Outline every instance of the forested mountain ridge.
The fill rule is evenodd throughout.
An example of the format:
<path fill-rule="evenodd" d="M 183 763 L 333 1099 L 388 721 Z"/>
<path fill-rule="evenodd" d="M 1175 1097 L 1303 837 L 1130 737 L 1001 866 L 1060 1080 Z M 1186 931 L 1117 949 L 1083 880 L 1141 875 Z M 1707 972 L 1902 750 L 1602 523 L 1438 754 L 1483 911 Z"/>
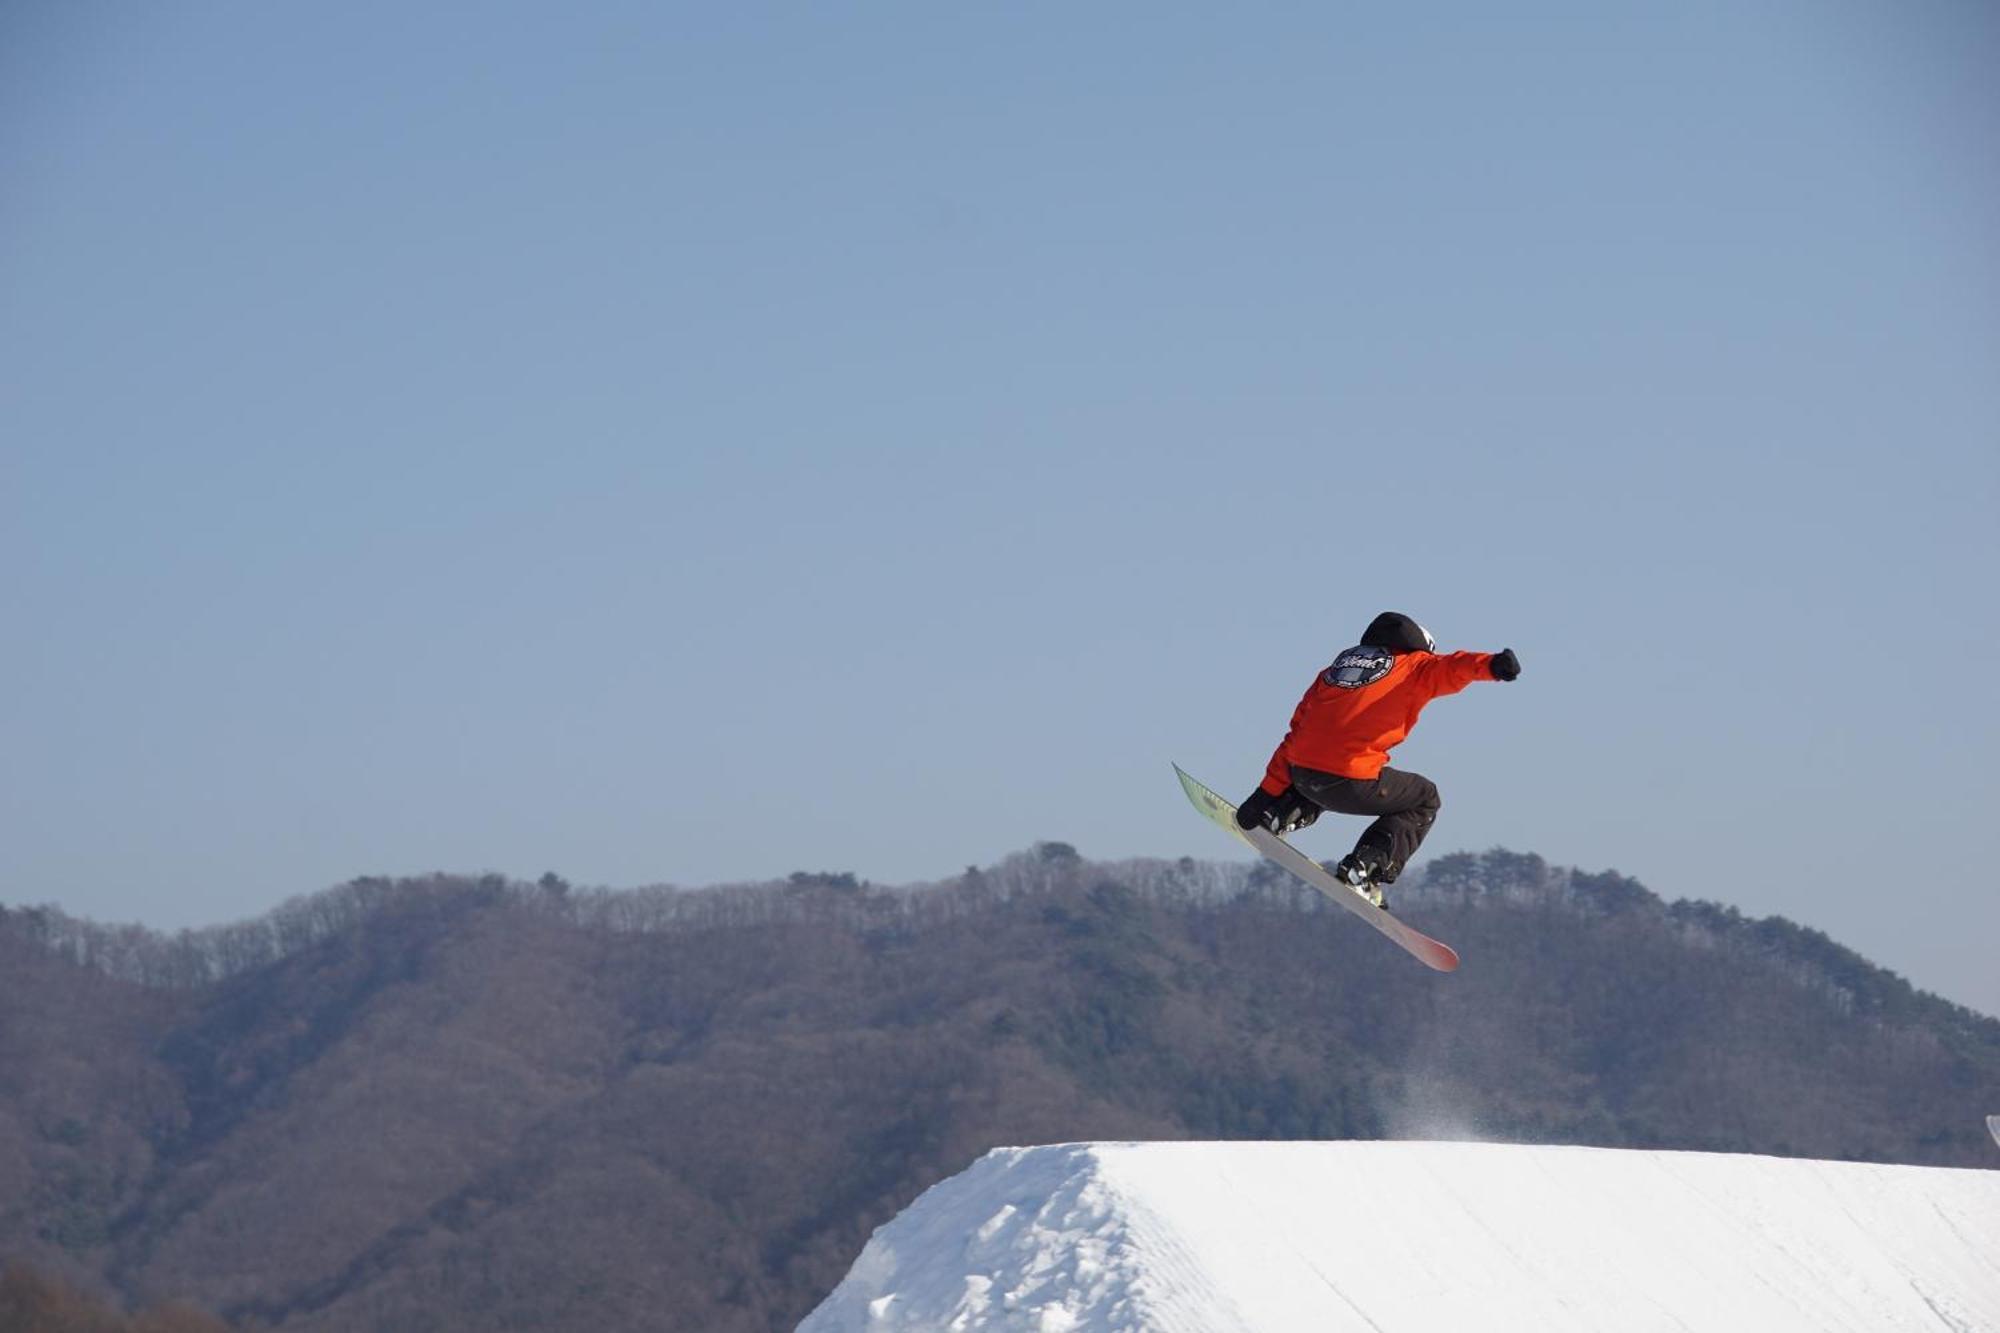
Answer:
<path fill-rule="evenodd" d="M 1470 1136 L 1980 1166 L 1995 1164 L 1980 1116 L 2000 1103 L 2000 1023 L 1923 993 L 1814 931 L 1704 903 L 1666 903 L 1628 878 L 1565 871 L 1510 852 L 1442 857 L 1398 896 L 1398 910 L 1461 949 L 1464 969 L 1437 977 L 1267 867 L 1189 862 L 1090 863 L 1059 843 L 941 884 L 888 890 L 829 873 L 734 889 L 605 893 L 486 877 L 356 881 L 238 926 L 166 937 L 28 908 L 0 914 L 0 1252 L 143 1303 L 185 1297 L 242 1325 L 322 1330 L 389 1326 L 745 1329 L 789 1326 L 837 1281 L 873 1226 L 990 1146 L 1094 1138 Z"/>

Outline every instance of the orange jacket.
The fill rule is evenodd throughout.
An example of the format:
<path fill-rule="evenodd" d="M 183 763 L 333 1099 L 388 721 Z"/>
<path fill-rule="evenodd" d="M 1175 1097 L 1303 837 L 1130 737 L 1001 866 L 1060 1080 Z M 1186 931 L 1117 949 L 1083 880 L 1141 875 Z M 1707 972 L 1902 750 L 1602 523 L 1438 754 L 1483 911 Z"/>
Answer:
<path fill-rule="evenodd" d="M 1388 751 L 1406 737 L 1425 705 L 1436 698 L 1460 691 L 1474 680 L 1491 678 L 1492 654 L 1473 652 L 1443 654 L 1413 652 L 1392 654 L 1375 648 L 1355 648 L 1344 653 L 1314 681 L 1295 710 L 1288 733 L 1274 753 L 1261 786 L 1268 794 L 1279 795 L 1290 785 L 1292 765 L 1354 778 L 1374 780 L 1388 761 Z"/>

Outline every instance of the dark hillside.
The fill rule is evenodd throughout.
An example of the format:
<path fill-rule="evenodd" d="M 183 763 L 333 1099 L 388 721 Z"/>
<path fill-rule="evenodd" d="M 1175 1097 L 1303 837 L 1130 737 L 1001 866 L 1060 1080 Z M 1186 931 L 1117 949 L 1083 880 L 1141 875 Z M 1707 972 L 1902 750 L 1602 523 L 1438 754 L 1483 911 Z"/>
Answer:
<path fill-rule="evenodd" d="M 1923 994 L 1816 933 L 1702 904 L 1668 904 L 1621 876 L 1572 874 L 1508 852 L 1442 858 L 1398 906 L 1460 948 L 1468 963 L 1451 977 L 1427 973 L 1340 912 L 1258 868 L 1191 863 L 1092 864 L 1056 843 L 945 885 L 890 891 L 831 874 L 736 890 L 604 894 L 482 880 L 362 881 L 228 930 L 154 940 L 41 912 L 0 917 L 0 1249 L 138 1304 L 183 1297 L 243 1325 L 312 1330 L 406 1327 L 748 1329 L 789 1327 L 840 1277 L 874 1225 L 991 1146 L 1090 1138 L 1480 1136 L 1991 1166 L 1981 1115 L 2000 1104 L 2000 1024 Z"/>
<path fill-rule="evenodd" d="M 18 1262 L 0 1267 L 0 1329 L 10 1333 L 227 1333 L 225 1324 L 184 1304 L 172 1303 L 129 1314 L 65 1282 Z"/>

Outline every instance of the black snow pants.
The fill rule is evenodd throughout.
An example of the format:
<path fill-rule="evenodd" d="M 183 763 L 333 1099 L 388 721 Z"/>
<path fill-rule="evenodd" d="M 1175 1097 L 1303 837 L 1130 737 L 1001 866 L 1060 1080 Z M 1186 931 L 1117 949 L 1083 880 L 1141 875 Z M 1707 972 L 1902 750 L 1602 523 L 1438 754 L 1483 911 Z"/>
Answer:
<path fill-rule="evenodd" d="M 1372 860 L 1382 867 L 1376 878 L 1382 885 L 1393 882 L 1419 847 L 1439 813 L 1441 801 L 1435 784 L 1421 775 L 1385 766 L 1376 780 L 1358 779 L 1295 766 L 1290 769 L 1293 788 L 1319 807 L 1334 813 L 1375 816 L 1374 821 L 1360 834 L 1355 847 L 1356 856 Z"/>

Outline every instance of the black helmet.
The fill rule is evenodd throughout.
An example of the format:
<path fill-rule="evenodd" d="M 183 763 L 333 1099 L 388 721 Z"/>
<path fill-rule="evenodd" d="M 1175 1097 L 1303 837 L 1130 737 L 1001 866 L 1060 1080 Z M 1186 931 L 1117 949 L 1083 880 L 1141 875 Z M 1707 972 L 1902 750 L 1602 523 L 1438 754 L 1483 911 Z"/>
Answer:
<path fill-rule="evenodd" d="M 1361 639 L 1363 645 L 1398 652 L 1435 652 L 1435 642 L 1431 633 L 1413 618 L 1400 612 L 1382 612 L 1371 621 Z"/>

